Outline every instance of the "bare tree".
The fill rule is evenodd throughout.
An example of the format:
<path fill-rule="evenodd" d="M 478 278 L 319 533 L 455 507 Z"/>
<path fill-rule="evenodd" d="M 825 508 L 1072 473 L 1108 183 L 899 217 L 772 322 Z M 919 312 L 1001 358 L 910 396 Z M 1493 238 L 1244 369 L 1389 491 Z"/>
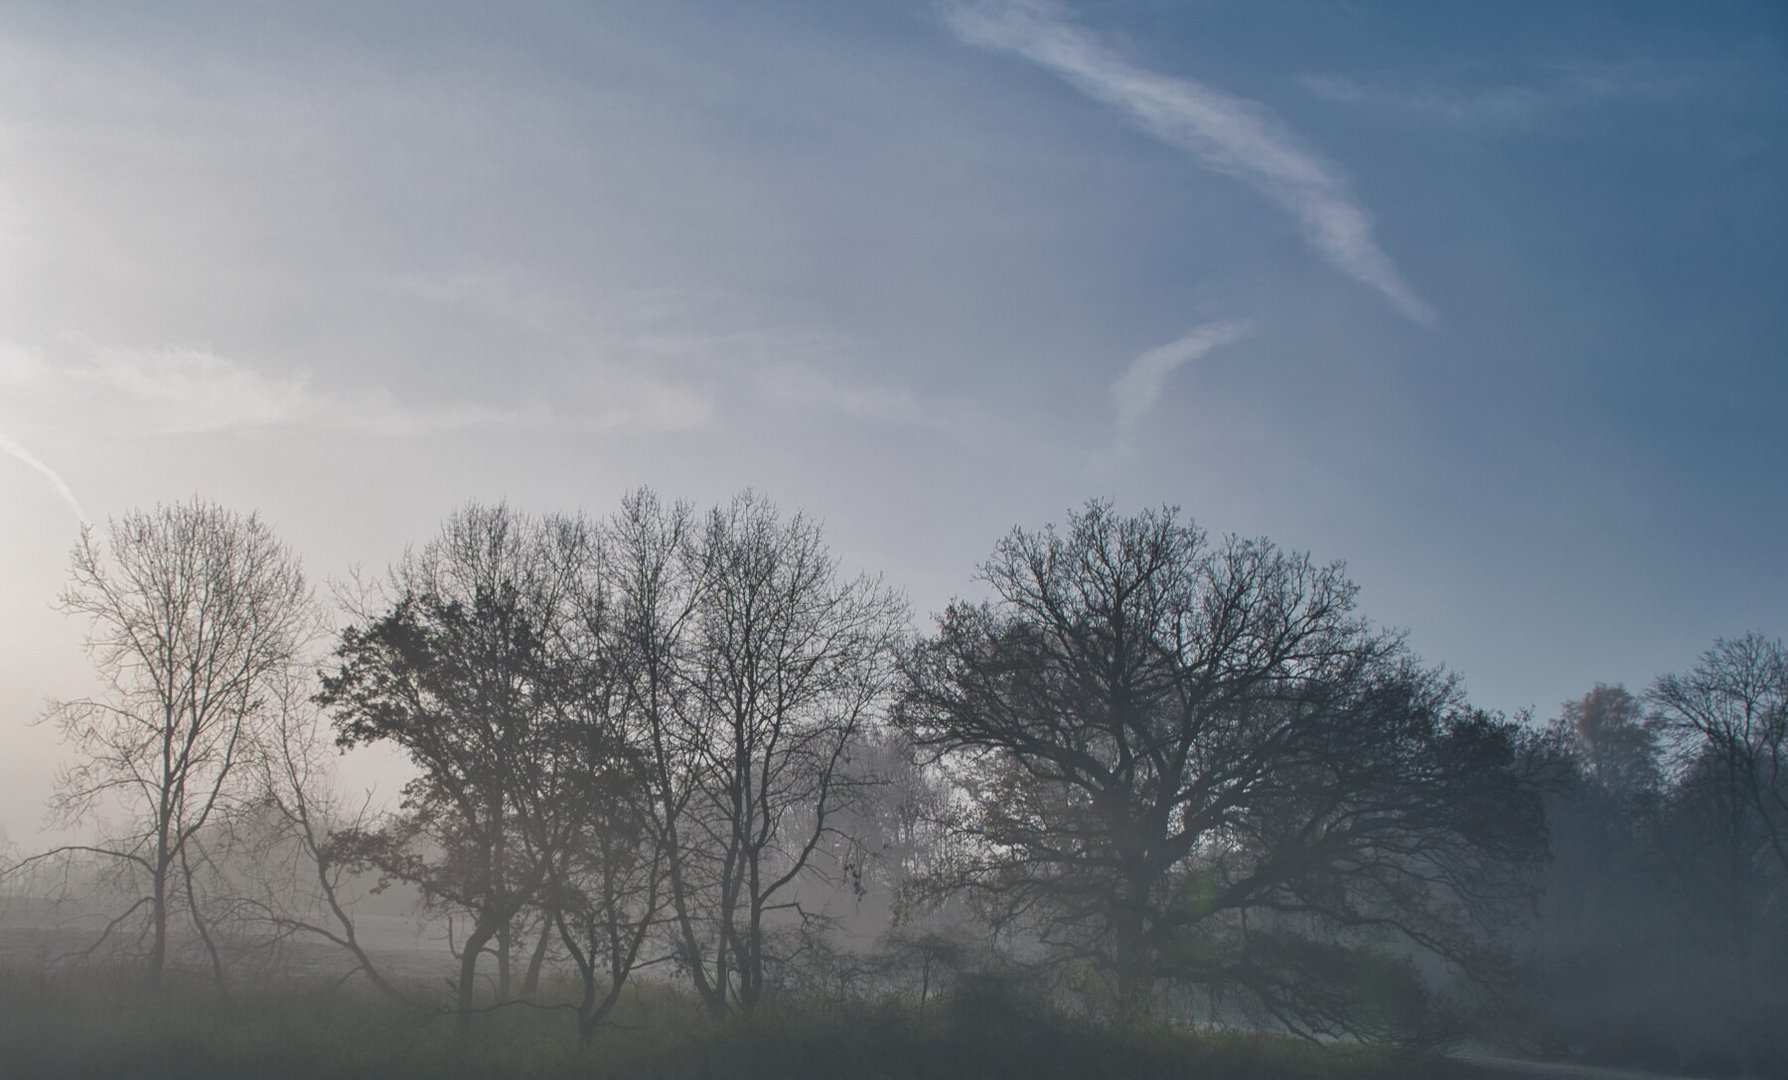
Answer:
<path fill-rule="evenodd" d="M 1729 791 L 1734 813 L 1755 814 L 1759 834 L 1783 870 L 1788 870 L 1788 653 L 1780 642 L 1753 632 L 1736 639 L 1719 639 L 1688 674 L 1660 677 L 1647 696 L 1665 727 L 1677 736 L 1683 784 L 1716 785 Z"/>
<path fill-rule="evenodd" d="M 1782 955 L 1782 909 L 1788 890 L 1788 713 L 1788 655 L 1780 642 L 1753 632 L 1738 638 L 1718 640 L 1687 674 L 1659 677 L 1646 695 L 1658 720 L 1673 738 L 1677 762 L 1675 785 L 1664 814 L 1663 849 L 1682 925 L 1698 952 L 1717 965 L 1720 982 L 1732 991 L 1719 1022 L 1731 1025 L 1725 1037 L 1747 1075 L 1753 1074 L 1757 1053 L 1769 1053 L 1767 1039 L 1758 1037 L 1780 1013 L 1785 999 L 1778 958 Z"/>
<path fill-rule="evenodd" d="M 579 1031 L 586 1042 L 611 1011 L 627 978 L 636 968 L 693 953 L 702 872 L 686 835 L 690 802 L 695 797 L 696 751 L 686 736 L 695 617 L 707 578 L 691 543 L 698 519 L 688 504 L 665 504 L 648 488 L 625 496 L 620 510 L 603 525 L 594 578 L 581 596 L 581 650 L 592 659 L 592 678 L 561 748 L 570 755 L 585 821 L 554 867 L 554 922 L 584 989 L 579 1002 Z M 672 945 L 668 952 L 653 948 L 655 942 Z"/>
<path fill-rule="evenodd" d="M 1565 703 L 1558 722 L 1561 734 L 1570 742 L 1589 778 L 1611 791 L 1630 796 L 1655 794 L 1662 785 L 1660 723 L 1645 716 L 1643 703 L 1619 685 L 1598 684 L 1580 698 Z"/>
<path fill-rule="evenodd" d="M 238 817 L 234 847 L 243 879 L 234 891 L 245 921 L 261 926 L 263 940 L 274 946 L 295 937 L 308 937 L 329 943 L 346 953 L 352 962 L 347 975 L 361 975 L 387 997 L 408 1002 L 405 993 L 381 972 L 366 948 L 353 915 L 354 904 L 363 895 L 350 854 L 352 840 L 376 830 L 379 820 L 369 792 L 355 800 L 339 789 L 334 776 L 328 727 L 313 702 L 314 676 L 293 674 L 279 694 L 262 753 L 256 757 L 257 791 L 247 814 Z"/>
<path fill-rule="evenodd" d="M 698 580 L 680 678 L 686 690 L 667 740 L 688 785 L 677 792 L 679 919 L 685 963 L 711 1013 L 753 1010 L 762 1000 L 775 962 L 771 932 L 776 918 L 806 919 L 795 892 L 802 879 L 823 872 L 817 855 L 862 784 L 845 766 L 854 744 L 886 701 L 905 624 L 904 601 L 871 578 L 842 580 L 816 525 L 799 516 L 784 520 L 768 502 L 747 493 L 709 514 L 704 528 L 686 548 L 687 575 Z"/>
<path fill-rule="evenodd" d="M 1257 541 L 1212 542 L 1170 510 L 1123 518 L 1096 502 L 1059 530 L 1013 531 L 981 570 L 993 602 L 952 604 L 935 635 L 911 655 L 900 723 L 955 771 L 964 817 L 959 856 L 937 884 L 974 890 L 1002 922 L 1025 927 L 1067 959 L 1106 974 L 1122 1016 L 1148 1011 L 1162 980 L 1253 1008 L 1299 1034 L 1401 1035 L 1418 1019 L 1419 987 L 1409 963 L 1373 943 L 1397 938 L 1461 964 L 1479 958 L 1475 920 L 1523 888 L 1503 867 L 1537 853 L 1543 835 L 1537 806 L 1514 777 L 1510 732 L 1460 708 L 1450 682 L 1413 662 L 1397 637 L 1373 630 L 1353 614 L 1354 588 L 1340 572 Z"/>
<path fill-rule="evenodd" d="M 148 981 L 159 986 L 169 956 L 171 927 L 182 921 L 201 942 L 219 979 L 222 966 L 200 879 L 210 863 L 203 841 L 206 831 L 249 796 L 270 702 L 317 626 L 314 604 L 296 559 L 259 517 L 196 501 L 126 514 L 110 522 L 104 544 L 87 528 L 72 555 L 72 581 L 63 596 L 63 610 L 89 620 L 88 650 L 105 688 L 93 698 L 54 703 L 47 715 L 81 757 L 62 771 L 52 808 L 67 823 L 99 822 L 101 834 L 94 842 L 57 849 L 47 855 L 89 854 L 109 863 L 132 900 L 106 932 L 136 932 Z"/>
<path fill-rule="evenodd" d="M 552 862 L 544 911 L 558 933 L 582 986 L 577 1008 L 580 1039 L 588 1044 L 615 1006 L 632 972 L 655 959 L 644 956 L 652 933 L 661 923 L 666 848 L 654 836 L 653 797 L 645 755 L 625 741 L 626 732 L 611 713 L 579 717 L 559 739 L 568 773 L 577 779 L 564 793 L 573 801 L 578 824 L 570 841 L 559 846 Z"/>
<path fill-rule="evenodd" d="M 529 518 L 503 507 L 473 507 L 452 516 L 437 539 L 393 572 L 391 606 L 342 632 L 336 672 L 325 677 L 319 701 L 334 711 L 339 742 L 346 747 L 380 740 L 404 748 L 420 773 L 405 789 L 403 812 L 377 830 L 341 838 L 342 853 L 419 887 L 434 905 L 469 916 L 457 987 L 460 1014 L 469 1020 L 479 957 L 489 948 L 496 954 L 499 999 L 510 997 L 514 933 L 524 914 L 538 906 L 557 860 L 578 829 L 577 776 L 565 771 L 559 741 L 569 713 L 588 689 L 587 661 L 567 635 L 576 622 L 595 541 L 581 518 Z"/>

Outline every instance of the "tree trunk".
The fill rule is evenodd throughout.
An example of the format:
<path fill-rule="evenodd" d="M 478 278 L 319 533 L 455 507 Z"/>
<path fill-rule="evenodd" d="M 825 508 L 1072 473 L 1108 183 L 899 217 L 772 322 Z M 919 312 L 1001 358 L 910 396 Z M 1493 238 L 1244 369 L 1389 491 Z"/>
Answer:
<path fill-rule="evenodd" d="M 220 1003 L 226 1000 L 227 992 L 224 969 L 218 947 L 201 911 L 195 885 L 194 876 L 185 845 L 180 848 L 180 859 L 183 883 L 186 894 L 189 912 L 195 930 L 211 966 L 214 988 Z"/>
<path fill-rule="evenodd" d="M 695 933 L 693 916 L 688 907 L 687 891 L 681 872 L 680 853 L 675 846 L 674 832 L 669 864 L 673 908 L 682 939 L 685 962 L 698 995 L 712 1019 L 723 1019 L 726 1013 L 725 937 L 718 944 L 719 955 L 716 959 L 716 977 L 711 981 Z"/>
<path fill-rule="evenodd" d="M 537 994 L 540 979 L 549 947 L 551 935 L 554 929 L 554 921 L 550 916 L 543 920 L 541 933 L 527 965 L 520 993 L 523 999 L 530 1000 Z"/>
<path fill-rule="evenodd" d="M 475 975 L 478 958 L 495 933 L 495 927 L 478 921 L 473 927 L 462 948 L 457 989 L 457 1009 L 461 1031 L 469 1031 L 475 992 Z"/>
<path fill-rule="evenodd" d="M 152 923 L 152 941 L 146 976 L 147 983 L 151 990 L 159 990 L 162 985 L 166 959 L 168 918 L 167 905 L 167 864 L 165 858 L 159 862 L 152 875 L 151 915 Z"/>
<path fill-rule="evenodd" d="M 764 962 L 762 901 L 756 894 L 758 877 L 755 858 L 753 860 L 750 881 L 753 892 L 748 908 L 748 922 L 739 945 L 739 974 L 741 1011 L 750 1015 L 762 1001 L 764 987 Z"/>
<path fill-rule="evenodd" d="M 495 935 L 498 976 L 497 991 L 497 1000 L 506 1002 L 511 999 L 511 976 L 512 930 L 509 920 L 505 920 L 499 927 Z"/>
<path fill-rule="evenodd" d="M 1126 1024 L 1145 1019 L 1149 1011 L 1152 982 L 1144 937 L 1145 916 L 1140 901 L 1133 893 L 1122 898 L 1115 913 L 1114 926 L 1116 945 L 1113 958 L 1117 983 L 1118 1008 L 1121 1021 Z"/>

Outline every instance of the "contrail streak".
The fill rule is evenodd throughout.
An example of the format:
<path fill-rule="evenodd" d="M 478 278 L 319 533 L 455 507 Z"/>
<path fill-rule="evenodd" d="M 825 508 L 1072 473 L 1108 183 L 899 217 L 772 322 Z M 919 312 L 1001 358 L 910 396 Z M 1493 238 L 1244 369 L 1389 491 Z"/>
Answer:
<path fill-rule="evenodd" d="M 87 517 L 71 488 L 57 472 L 4 432 L 0 430 L 0 449 L 45 477 L 81 523 L 86 523 Z"/>
<path fill-rule="evenodd" d="M 1435 315 L 1404 280 L 1390 257 L 1376 244 L 1371 216 L 1353 198 L 1342 175 L 1300 144 L 1262 105 L 1188 78 L 1165 75 L 1138 67 L 1070 21 L 1067 9 L 1051 0 L 986 0 L 946 4 L 942 13 L 947 25 L 967 44 L 1016 54 L 1050 71 L 1088 97 L 1122 112 L 1132 124 L 1163 142 L 1186 151 L 1207 168 L 1234 177 L 1257 189 L 1300 221 L 1308 243 L 1331 265 L 1381 294 L 1398 312 L 1419 323 L 1433 323 Z"/>
<path fill-rule="evenodd" d="M 1230 321 L 1202 325 L 1193 329 L 1174 342 L 1146 351 L 1135 359 L 1111 387 L 1111 397 L 1117 415 L 1113 448 L 1120 454 L 1133 450 L 1136 432 L 1141 422 L 1162 396 L 1167 378 L 1177 369 L 1200 358 L 1217 349 L 1236 342 L 1247 336 L 1252 327 L 1246 322 Z"/>

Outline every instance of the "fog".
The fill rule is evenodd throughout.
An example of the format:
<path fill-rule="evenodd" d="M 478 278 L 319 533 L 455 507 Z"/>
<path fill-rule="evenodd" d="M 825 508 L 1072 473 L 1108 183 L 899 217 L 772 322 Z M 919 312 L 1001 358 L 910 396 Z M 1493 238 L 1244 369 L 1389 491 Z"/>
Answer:
<path fill-rule="evenodd" d="M 1637 693 L 1599 684 L 1546 720 L 1476 709 L 1454 679 L 1360 615 L 1346 571 L 1258 539 L 1213 536 L 1173 508 L 1129 513 L 1095 500 L 1057 524 L 1012 530 L 974 574 L 979 590 L 920 625 L 885 579 L 842 567 L 816 524 L 751 492 L 705 509 L 640 488 L 603 518 L 467 503 L 383 574 L 323 602 L 293 553 L 261 518 L 197 499 L 116 518 L 77 547 L 64 607 L 85 621 L 100 692 L 50 707 L 68 756 L 51 809 L 76 841 L 29 852 L 10 844 L 4 867 L 4 970 L 51 984 L 108 971 L 127 1013 L 187 984 L 229 1004 L 245 993 L 357 995 L 500 1047 L 479 1018 L 509 1006 L 560 1016 L 564 1044 L 595 1047 L 644 1004 L 726 1029 L 806 1010 L 972 1025 L 978 1010 L 1059 1030 L 1248 1032 L 1327 1043 L 1455 1048 L 1688 1072 L 1757 1075 L 1788 1061 L 1774 1018 L 1788 998 L 1780 908 L 1788 882 L 1788 650 L 1758 633 L 1725 640 Z M 400 752 L 412 773 L 394 804 L 344 781 L 338 754 L 359 746 Z"/>
<path fill-rule="evenodd" d="M 11 2 L 0 27 L 0 1070 L 28 1076 L 1264 1077 L 1759 1076 L 1788 1074 L 1788 809 L 1782 400 L 1788 399 L 1788 25 L 1774 0 L 1559 5 L 1013 0 L 350 4 Z"/>

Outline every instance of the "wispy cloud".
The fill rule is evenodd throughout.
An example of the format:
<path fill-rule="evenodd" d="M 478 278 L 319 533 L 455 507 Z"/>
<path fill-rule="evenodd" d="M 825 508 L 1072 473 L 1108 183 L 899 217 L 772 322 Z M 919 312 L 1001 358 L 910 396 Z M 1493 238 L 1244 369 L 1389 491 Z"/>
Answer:
<path fill-rule="evenodd" d="M 1341 75 L 1309 75 L 1299 80 L 1311 94 L 1328 101 L 1462 127 L 1517 125 L 1532 122 L 1554 113 L 1622 102 L 1654 102 L 1679 97 L 1694 90 L 1697 80 L 1689 73 L 1641 61 L 1607 62 L 1584 60 L 1547 66 L 1523 81 L 1484 86 L 1466 87 L 1377 79 L 1369 81 Z"/>
<path fill-rule="evenodd" d="M 1188 151 L 1206 167 L 1248 182 L 1299 219 L 1310 244 L 1336 268 L 1381 293 L 1399 312 L 1418 322 L 1431 322 L 1434 314 L 1403 279 L 1394 263 L 1375 241 L 1371 217 L 1354 199 L 1341 175 L 1284 130 L 1265 107 L 1188 78 L 1161 74 L 1136 66 L 1070 21 L 1066 9 L 1048 0 L 983 0 L 946 6 L 943 17 L 954 33 L 967 44 L 1017 54 L 1047 69 L 1089 97 L 1119 110 L 1140 128 L 1163 141 Z"/>
<path fill-rule="evenodd" d="M 967 401 L 931 396 L 878 376 L 867 341 L 821 325 L 764 323 L 746 298 L 721 292 L 659 289 L 620 294 L 596 317 L 592 336 L 604 342 L 604 351 L 667 380 L 682 372 L 692 393 L 699 385 L 720 398 L 726 410 L 757 404 L 790 416 L 887 428 L 907 428 L 960 433 L 987 424 L 987 418 Z M 704 399 L 704 419 L 718 411 L 713 399 Z"/>
<path fill-rule="evenodd" d="M 58 472 L 39 459 L 26 448 L 4 432 L 0 430 L 0 450 L 4 452 L 45 477 L 79 521 L 85 522 L 87 517 L 73 491 Z"/>
<path fill-rule="evenodd" d="M 992 419 L 968 401 L 929 394 L 884 376 L 872 359 L 872 343 L 821 324 L 766 321 L 754 297 L 718 289 L 651 288 L 619 291 L 594 301 L 586 293 L 562 293 L 553 283 L 534 280 L 524 271 L 487 269 L 442 276 L 406 278 L 397 285 L 403 292 L 460 310 L 475 308 L 528 330 L 575 325 L 576 340 L 555 335 L 550 347 L 581 354 L 585 365 L 577 379 L 592 405 L 568 425 L 674 433 L 704 428 L 724 415 L 764 408 L 779 414 L 778 423 L 792 419 L 961 434 L 987 428 Z"/>
<path fill-rule="evenodd" d="M 585 399 L 578 407 L 575 421 L 567 421 L 568 425 L 588 429 L 658 435 L 686 433 L 710 426 L 717 412 L 714 392 L 699 379 L 671 378 L 610 364 L 596 365 L 584 373 Z"/>
<path fill-rule="evenodd" d="M 324 391 L 313 388 L 307 376 L 271 374 L 208 350 L 187 348 L 101 348 L 73 357 L 49 358 L 35 350 L 14 346 L 0 351 L 0 388 L 6 400 L 40 422 L 48 421 L 63 429 L 132 436 L 199 434 L 301 424 L 402 438 L 465 429 L 502 429 L 549 423 L 553 416 L 546 408 L 506 408 L 481 404 L 404 402 L 386 388 Z"/>
<path fill-rule="evenodd" d="M 1133 360 L 1111 387 L 1111 397 L 1116 416 L 1113 445 L 1114 453 L 1121 456 L 1134 451 L 1137 430 L 1142 420 L 1160 400 L 1168 377 L 1177 369 L 1202 357 L 1217 349 L 1237 342 L 1251 333 L 1250 324 L 1239 320 L 1199 325 L 1175 341 L 1146 351 Z"/>
<path fill-rule="evenodd" d="M 782 362 L 766 368 L 757 376 L 757 391 L 770 403 L 778 406 L 826 414 L 843 420 L 888 425 L 911 425 L 924 420 L 925 412 L 909 390 L 856 382 L 819 366 L 795 362 Z"/>
<path fill-rule="evenodd" d="M 834 368 L 797 361 L 785 361 L 766 366 L 754 380 L 757 395 L 772 407 L 850 424 L 914 430 L 959 437 L 992 430 L 997 421 L 972 402 L 956 398 L 918 394 L 907 388 L 862 379 Z"/>
<path fill-rule="evenodd" d="M 1487 123 L 1500 124 L 1526 117 L 1547 106 L 1548 95 L 1529 87 L 1509 86 L 1495 87 L 1464 94 L 1446 94 L 1430 89 L 1392 91 L 1345 76 L 1316 75 L 1300 79 L 1301 84 L 1315 96 L 1339 104 L 1380 109 L 1428 118 L 1455 125 Z"/>

